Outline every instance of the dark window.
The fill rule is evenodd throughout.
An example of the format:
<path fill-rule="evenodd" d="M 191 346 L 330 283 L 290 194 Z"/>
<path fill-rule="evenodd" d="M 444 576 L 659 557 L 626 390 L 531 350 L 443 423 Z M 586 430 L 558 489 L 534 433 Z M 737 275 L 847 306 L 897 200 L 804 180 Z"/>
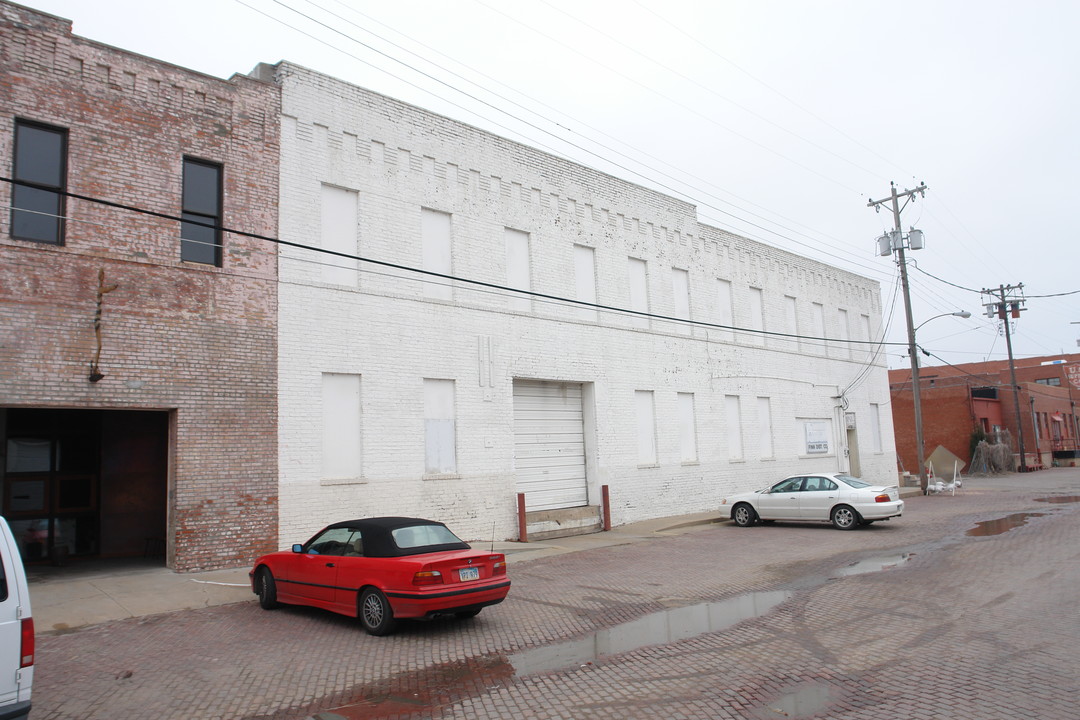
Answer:
<path fill-rule="evenodd" d="M 12 196 L 11 237 L 59 245 L 63 243 L 65 198 L 62 193 L 66 190 L 66 164 L 67 134 L 66 130 L 24 121 L 15 121 L 13 180 L 30 184 L 13 184 Z"/>
<path fill-rule="evenodd" d="M 773 493 L 783 493 L 800 492 L 802 488 L 803 477 L 796 477 L 794 478 L 789 478 L 773 486 L 770 492 Z"/>
<path fill-rule="evenodd" d="M 183 168 L 182 226 L 181 235 L 181 260 L 202 263 L 221 266 L 221 236 L 222 170 L 221 165 L 185 158 Z"/>
<path fill-rule="evenodd" d="M 1060 386 L 1061 381 L 1059 377 L 1049 378 L 1037 379 L 1034 381 L 1038 384 L 1041 384 L 1049 386 Z"/>

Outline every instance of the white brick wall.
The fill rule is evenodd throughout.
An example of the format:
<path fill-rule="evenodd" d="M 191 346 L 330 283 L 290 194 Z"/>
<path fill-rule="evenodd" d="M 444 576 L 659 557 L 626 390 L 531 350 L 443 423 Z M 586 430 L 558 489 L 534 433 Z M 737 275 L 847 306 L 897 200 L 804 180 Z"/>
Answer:
<path fill-rule="evenodd" d="M 356 286 L 324 285 L 317 253 L 283 247 L 280 260 L 280 543 L 296 542 L 330 521 L 365 515 L 410 514 L 440 518 L 471 540 L 516 537 L 512 379 L 534 378 L 587 384 L 589 503 L 598 504 L 600 484 L 610 485 L 614 524 L 717 508 L 723 495 L 763 485 L 795 471 L 846 469 L 840 390 L 858 375 L 870 354 L 867 346 L 823 348 L 816 341 L 766 340 L 698 325 L 689 335 L 667 320 L 637 329 L 629 316 L 601 310 L 596 320 L 583 320 L 575 307 L 535 299 L 530 312 L 512 310 L 506 294 L 456 283 L 451 301 L 425 300 L 419 275 L 363 263 Z M 358 191 L 357 253 L 367 258 L 418 268 L 421 264 L 420 208 L 451 213 L 454 275 L 505 285 L 505 227 L 530 233 L 532 290 L 554 296 L 575 297 L 574 245 L 594 247 L 598 304 L 629 307 L 628 255 L 648 261 L 650 309 L 654 314 L 675 316 L 671 268 L 688 269 L 692 319 L 717 323 L 717 278 L 732 282 L 735 326 L 750 327 L 750 288 L 762 288 L 765 328 L 789 333 L 784 297 L 795 297 L 800 330 L 812 327 L 811 302 L 824 305 L 828 337 L 844 337 L 836 325 L 842 307 L 852 317 L 867 315 L 876 334 L 882 315 L 877 282 L 698 223 L 694 206 L 294 65 L 277 66 L 283 95 L 280 237 L 290 242 L 319 245 L 321 184 Z M 330 481 L 321 479 L 321 378 L 324 371 L 362 375 L 363 477 Z M 457 475 L 424 477 L 423 381 L 424 377 L 456 380 Z M 847 395 L 848 409 L 863 418 L 862 475 L 891 481 L 896 475 L 890 413 L 880 414 L 884 452 L 872 453 L 866 412 L 889 401 L 886 369 L 879 359 L 866 381 Z M 658 463 L 648 467 L 637 466 L 634 390 L 655 392 Z M 797 416 L 832 420 L 834 449 L 827 457 L 801 457 L 802 428 Z M 677 395 L 694 392 L 698 462 L 680 463 Z M 724 395 L 742 397 L 744 460 L 727 460 Z M 757 434 L 757 397 L 771 397 L 774 457 L 763 460 Z"/>

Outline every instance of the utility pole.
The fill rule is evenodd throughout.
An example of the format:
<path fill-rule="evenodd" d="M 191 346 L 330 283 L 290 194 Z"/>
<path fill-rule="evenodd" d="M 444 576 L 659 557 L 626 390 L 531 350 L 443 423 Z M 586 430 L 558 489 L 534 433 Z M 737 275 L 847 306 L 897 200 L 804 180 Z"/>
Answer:
<path fill-rule="evenodd" d="M 1026 460 L 1023 425 L 1021 415 L 1019 396 L 1019 389 L 1016 378 L 1014 359 L 1011 341 L 1010 319 L 1019 318 L 1019 313 L 1027 309 L 1022 306 L 1025 301 L 1022 294 L 1023 284 L 1021 283 L 1016 286 L 1007 286 L 999 285 L 998 290 L 984 289 L 980 293 L 996 298 L 994 302 L 984 304 L 987 317 L 997 318 L 1003 321 L 1008 354 L 1010 373 L 1018 434 L 1018 441 L 1020 460 L 1019 472 L 1026 472 Z M 1016 296 L 1010 295 L 1014 291 L 1018 292 Z"/>
<path fill-rule="evenodd" d="M 925 198 L 926 184 L 920 183 L 916 188 L 898 192 L 895 183 L 891 183 L 891 196 L 878 201 L 870 200 L 867 205 L 880 212 L 880 206 L 890 202 L 894 221 L 894 230 L 878 239 L 879 255 L 884 256 L 895 252 L 900 270 L 904 301 L 913 394 L 918 466 L 921 490 L 925 494 L 929 488 L 925 465 L 925 454 L 921 405 L 918 360 L 905 253 L 905 240 L 902 230 L 900 214 L 902 209 L 899 199 L 906 198 L 904 207 L 915 199 L 916 193 Z M 912 250 L 923 249 L 923 233 L 912 228 L 907 238 L 907 247 Z"/>

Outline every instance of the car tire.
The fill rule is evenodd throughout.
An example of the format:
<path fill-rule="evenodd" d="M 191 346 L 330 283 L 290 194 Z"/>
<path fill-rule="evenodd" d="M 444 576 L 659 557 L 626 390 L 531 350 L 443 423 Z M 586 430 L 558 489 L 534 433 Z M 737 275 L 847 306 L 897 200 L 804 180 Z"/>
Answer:
<path fill-rule="evenodd" d="M 362 626 L 367 633 L 376 636 L 382 636 L 392 633 L 396 625 L 390 605 L 384 594 L 377 589 L 369 587 L 364 589 L 361 593 L 358 602 L 358 614 Z"/>
<path fill-rule="evenodd" d="M 267 610 L 271 610 L 279 607 L 276 591 L 276 583 L 270 570 L 266 567 L 261 567 L 257 574 L 256 586 L 258 593 L 259 603 L 262 609 Z"/>
<path fill-rule="evenodd" d="M 460 620 L 467 620 L 471 619 L 475 617 L 480 613 L 480 609 L 473 609 L 475 610 L 462 611 L 455 613 L 455 617 Z"/>
<path fill-rule="evenodd" d="M 856 528 L 860 523 L 861 518 L 855 510 L 849 506 L 845 505 L 840 505 L 833 508 L 830 515 L 831 523 L 836 529 L 843 530 L 851 530 Z"/>
<path fill-rule="evenodd" d="M 757 514 L 753 507 L 746 503 L 739 503 L 732 509 L 732 519 L 737 526 L 742 527 L 749 527 L 755 524 L 758 518 Z"/>

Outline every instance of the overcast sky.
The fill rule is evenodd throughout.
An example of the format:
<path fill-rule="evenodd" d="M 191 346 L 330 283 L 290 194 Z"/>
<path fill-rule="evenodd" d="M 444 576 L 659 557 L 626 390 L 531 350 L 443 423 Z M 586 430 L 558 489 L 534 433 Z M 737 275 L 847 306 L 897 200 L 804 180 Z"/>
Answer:
<path fill-rule="evenodd" d="M 982 288 L 1023 283 L 1027 309 L 1012 327 L 1017 358 L 1080 351 L 1080 295 L 1040 297 L 1077 291 L 1075 192 L 1070 179 L 1079 169 L 1080 3 L 1073 0 L 855 2 L 788 0 L 534 0 L 528 3 L 491 0 L 83 0 L 24 0 L 23 4 L 73 20 L 75 34 L 221 77 L 248 72 L 259 62 L 292 61 L 696 203 L 701 221 L 859 273 L 880 282 L 889 342 L 907 342 L 895 261 L 875 254 L 875 238 L 893 226 L 891 212 L 876 213 L 866 203 L 889 196 L 891 181 L 902 190 L 926 182 L 927 194 L 903 210 L 902 223 L 925 231 L 926 249 L 909 253 L 915 325 L 945 313 L 968 310 L 972 319 L 936 318 L 917 333 L 920 346 L 951 364 L 1007 357 L 1000 323 L 984 318 Z M 888 367 L 908 367 L 905 347 L 887 347 Z M 924 367 L 942 362 L 924 356 Z"/>

